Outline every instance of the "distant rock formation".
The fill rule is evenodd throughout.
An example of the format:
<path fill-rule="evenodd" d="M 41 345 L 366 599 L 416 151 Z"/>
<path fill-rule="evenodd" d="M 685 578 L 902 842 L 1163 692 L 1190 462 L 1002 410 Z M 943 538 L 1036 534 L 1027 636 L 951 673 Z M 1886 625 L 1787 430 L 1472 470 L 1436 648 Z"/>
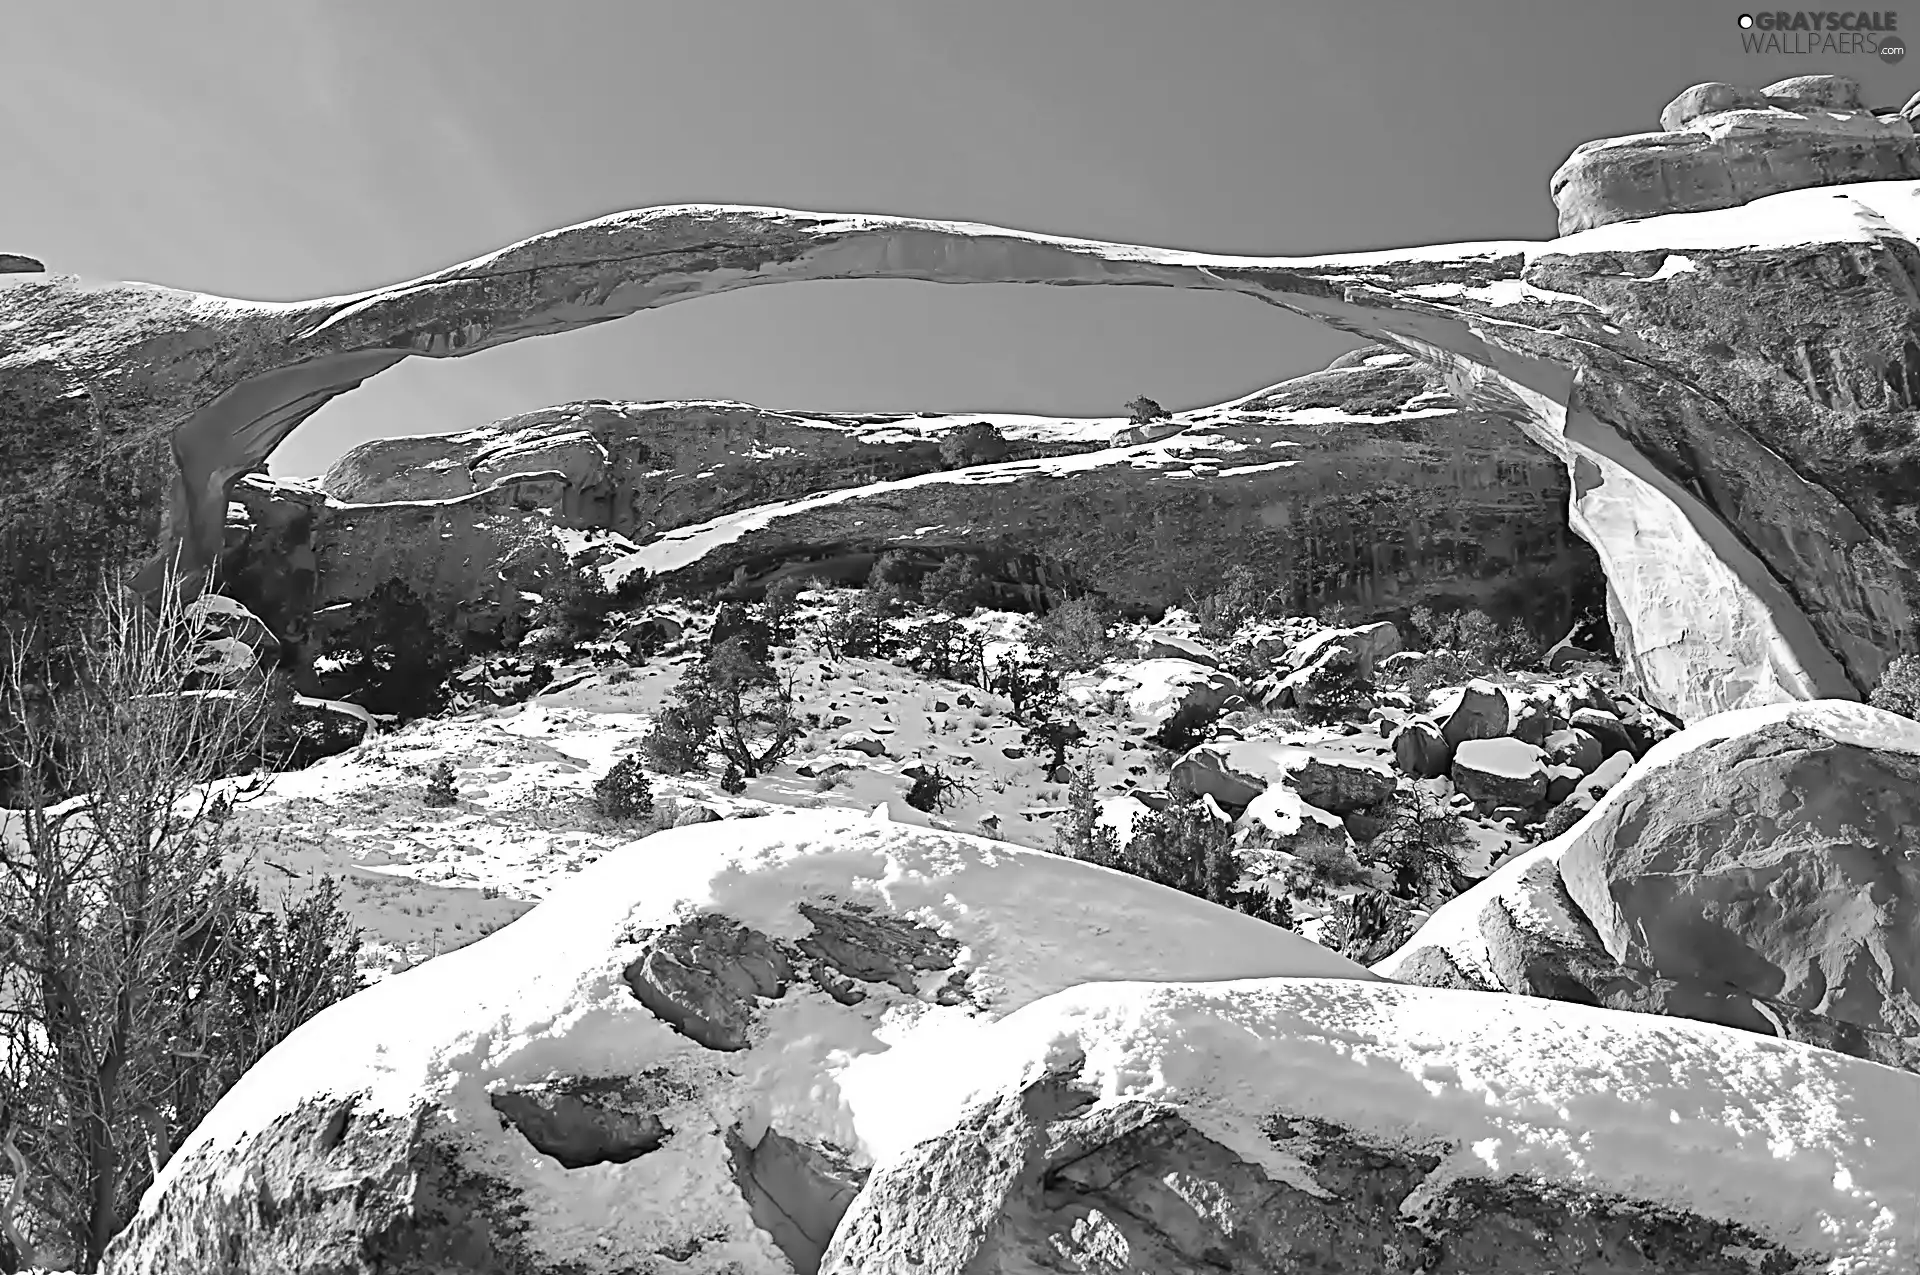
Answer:
<path fill-rule="evenodd" d="M 247 516 L 223 562 L 225 579 L 284 634 L 304 634 L 309 616 L 400 577 L 452 627 L 480 630 L 500 622 L 520 588 L 536 588 L 543 560 L 516 550 L 551 527 L 604 530 L 642 545 L 614 571 L 642 570 L 690 587 L 736 586 L 749 595 L 783 574 L 859 577 L 886 550 L 932 560 L 953 552 L 976 555 L 1011 604 L 1038 602 L 1070 586 L 1096 590 L 1127 610 L 1146 613 L 1214 587 L 1224 563 L 1244 563 L 1299 609 L 1339 598 L 1386 606 L 1467 605 L 1563 632 L 1576 600 L 1601 588 L 1597 560 L 1567 528 L 1565 468 L 1495 415 L 1465 410 L 1432 371 L 1403 353 L 1376 351 L 1233 402 L 1176 416 L 1159 442 L 1117 445 L 1133 432 L 1125 418 L 1083 422 L 995 416 L 1017 460 L 943 471 L 938 442 L 979 417 L 800 417 L 737 404 L 577 404 L 524 415 L 469 434 L 372 442 L 344 455 L 316 489 L 249 479 L 234 491 Z"/>
<path fill-rule="evenodd" d="M 1562 234 L 1665 214 L 1731 208 L 1779 192 L 1857 182 L 1920 178 L 1920 141 L 1908 119 L 1893 111 L 1876 113 L 1862 106 L 1858 82 L 1838 75 L 1806 75 L 1783 80 L 1756 91 L 1721 82 L 1702 83 L 1685 90 L 1660 114 L 1661 132 L 1600 139 L 1579 146 L 1549 182 Z"/>
<path fill-rule="evenodd" d="M 900 278 L 936 281 L 1188 287 L 1246 296 L 1406 350 L 1445 369 L 1470 408 L 1498 412 L 1571 470 L 1571 528 L 1595 547 L 1607 576 L 1618 647 L 1656 705 L 1685 717 L 1785 699 L 1861 696 L 1891 655 L 1915 648 L 1920 595 L 1920 518 L 1915 518 L 1915 404 L 1920 401 L 1920 245 L 1910 184 L 1870 183 L 1773 195 L 1741 207 L 1602 227 L 1548 243 L 1477 244 L 1295 259 L 1234 257 L 1057 238 L 961 223 L 722 206 L 682 206 L 623 213 L 550 233 L 407 284 L 307 303 L 246 303 L 138 285 L 95 287 L 49 274 L 0 275 L 0 400 L 10 424 L 0 439 L 0 498 L 78 481 L 58 461 L 79 447 L 170 446 L 179 468 L 170 533 L 203 568 L 221 551 L 230 488 L 321 404 L 410 355 L 451 356 L 740 287 L 809 279 Z"/>
<path fill-rule="evenodd" d="M 1711 719 L 1659 743 L 1565 835 L 1514 860 L 1441 908 L 1403 948 L 1374 967 L 1391 978 L 1433 986 L 1470 987 L 1698 1019 L 1800 1041 L 1920 1073 L 1920 794 L 1920 725 L 1876 708 L 1832 701 L 1762 707 Z"/>

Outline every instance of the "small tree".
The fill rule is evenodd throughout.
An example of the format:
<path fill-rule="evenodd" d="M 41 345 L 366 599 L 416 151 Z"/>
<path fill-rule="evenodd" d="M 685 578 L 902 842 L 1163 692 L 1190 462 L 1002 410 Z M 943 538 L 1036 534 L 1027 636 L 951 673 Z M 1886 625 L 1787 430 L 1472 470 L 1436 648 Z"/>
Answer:
<path fill-rule="evenodd" d="M 973 795 L 977 788 L 969 781 L 935 766 L 916 774 L 905 798 L 908 805 L 928 813 L 937 813 L 951 807 L 961 795 Z"/>
<path fill-rule="evenodd" d="M 977 608 L 988 604 L 992 598 L 992 588 L 977 560 L 967 555 L 952 555 L 943 559 L 939 566 L 921 581 L 920 598 L 924 606 L 955 616 L 970 616 Z"/>
<path fill-rule="evenodd" d="M 1273 614 L 1276 609 L 1277 591 L 1261 588 L 1258 575 L 1246 564 L 1233 564 L 1222 573 L 1219 587 L 1211 594 L 1191 599 L 1201 636 L 1213 640 L 1229 638 L 1247 622 Z"/>
<path fill-rule="evenodd" d="M 1869 698 L 1869 703 L 1875 707 L 1912 718 L 1920 718 L 1920 655 L 1899 655 L 1889 661 Z"/>
<path fill-rule="evenodd" d="M 537 636 L 524 647 L 529 655 L 545 659 L 565 659 L 582 643 L 599 637 L 605 626 L 607 616 L 620 604 L 620 596 L 606 586 L 600 573 L 593 568 L 568 566 L 548 582 L 541 600 L 529 620 L 529 631 Z M 624 587 L 629 586 L 630 577 L 622 582 Z"/>
<path fill-rule="evenodd" d="M 1072 769 L 1069 780 L 1068 808 L 1064 817 L 1055 830 L 1054 853 L 1105 867 L 1119 867 L 1121 850 L 1115 830 L 1101 819 L 1101 808 L 1091 774 L 1084 766 Z"/>
<path fill-rule="evenodd" d="M 965 628 L 950 616 L 942 616 L 922 625 L 916 632 L 917 649 L 908 659 L 909 666 L 937 678 L 953 678 L 969 676 L 983 655 L 984 641 L 981 635 Z"/>
<path fill-rule="evenodd" d="M 430 770 L 423 803 L 430 807 L 451 807 L 457 804 L 458 794 L 455 771 L 451 761 L 442 758 Z"/>
<path fill-rule="evenodd" d="M 762 602 L 762 617 L 767 626 L 769 642 L 789 646 L 798 635 L 798 595 L 808 587 L 798 576 L 789 575 L 780 578 L 768 587 Z"/>
<path fill-rule="evenodd" d="M 1370 842 L 1369 851 L 1393 873 L 1395 893 L 1423 905 L 1441 902 L 1458 892 L 1454 887 L 1463 852 L 1472 844 L 1462 818 L 1445 800 L 1424 788 L 1417 787 L 1394 797 L 1385 828 Z"/>
<path fill-rule="evenodd" d="M 1091 594 L 1063 602 L 1040 618 L 1036 627 L 1036 638 L 1051 666 L 1060 671 L 1090 671 L 1114 655 L 1117 646 L 1110 635 L 1115 617 L 1102 599 Z"/>
<path fill-rule="evenodd" d="M 1130 420 L 1136 425 L 1143 425 L 1158 419 L 1167 418 L 1170 414 L 1155 400 L 1143 395 L 1137 397 L 1126 404 L 1125 409 L 1129 414 Z"/>
<path fill-rule="evenodd" d="M 1025 723 L 1041 720 L 1053 711 L 1060 694 L 1059 679 L 1047 665 L 1010 658 L 1003 662 L 991 678 L 987 689 L 1011 700 L 1013 719 Z"/>
<path fill-rule="evenodd" d="M 1066 765 L 1066 751 L 1086 737 L 1086 731 L 1080 723 L 1061 712 L 1056 704 L 1053 710 L 1029 723 L 1023 734 L 1023 742 L 1029 747 L 1045 750 L 1050 753 L 1049 770 L 1056 770 Z"/>
<path fill-rule="evenodd" d="M 8 1115 L 0 1139 L 19 1156 L 12 1173 L 38 1253 L 91 1272 L 166 1158 L 233 1081 L 300 1021 L 355 989 L 356 940 L 329 884 L 273 918 L 259 910 L 257 894 L 227 870 L 237 846 L 223 830 L 236 797 L 214 785 L 261 754 L 268 712 L 262 687 L 191 693 L 194 633 L 180 606 L 181 581 L 171 574 L 160 582 L 156 612 L 112 589 L 99 598 L 96 619 L 72 649 L 74 680 L 47 691 L 45 674 L 25 662 L 32 643 L 10 643 L 15 657 L 0 669 L 0 734 L 20 764 L 17 808 L 0 813 L 0 1106 Z"/>
<path fill-rule="evenodd" d="M 644 819 L 654 813 L 654 799 L 650 783 L 637 757 L 629 756 L 617 761 L 609 772 L 595 783 L 593 800 L 596 811 L 604 817 L 620 822 L 631 822 Z"/>
<path fill-rule="evenodd" d="M 897 649 L 899 640 L 888 620 L 891 600 L 879 592 L 864 589 L 843 595 L 823 619 L 819 630 L 822 643 L 831 658 L 877 656 L 890 655 Z"/>
<path fill-rule="evenodd" d="M 462 657 L 462 642 L 443 627 L 406 582 L 396 577 L 383 582 L 349 607 L 346 623 L 324 641 L 322 654 L 336 662 L 349 684 L 338 698 L 355 702 L 372 711 L 407 718 L 423 716 L 439 711 L 447 701 L 446 677 Z"/>
<path fill-rule="evenodd" d="M 747 781 L 738 762 L 729 757 L 720 780 L 720 786 L 725 793 L 736 795 L 744 791 L 747 786 Z"/>

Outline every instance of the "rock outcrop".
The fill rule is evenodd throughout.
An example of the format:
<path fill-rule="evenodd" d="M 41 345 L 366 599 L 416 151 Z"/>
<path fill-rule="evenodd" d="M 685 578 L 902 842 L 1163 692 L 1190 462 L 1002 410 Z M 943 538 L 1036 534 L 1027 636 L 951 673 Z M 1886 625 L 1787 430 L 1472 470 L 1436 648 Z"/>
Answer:
<path fill-rule="evenodd" d="M 450 625 L 481 629 L 497 621 L 543 560 L 513 550 L 556 526 L 607 531 L 645 546 L 625 564 L 694 588 L 734 585 L 748 593 L 785 574 L 860 577 L 882 551 L 901 551 L 929 563 L 950 552 L 975 555 L 1008 605 L 1029 605 L 1068 587 L 1093 589 L 1131 611 L 1150 611 L 1217 576 L 1220 562 L 1242 562 L 1299 610 L 1340 598 L 1377 606 L 1469 605 L 1549 631 L 1564 628 L 1576 599 L 1600 589 L 1597 561 L 1567 527 L 1565 469 L 1496 416 L 1465 411 L 1433 372 L 1402 353 L 1377 351 L 1224 405 L 1176 415 L 1159 441 L 1121 446 L 1125 419 L 1073 421 L 996 417 L 1015 459 L 946 471 L 937 444 L 973 417 L 799 417 L 731 404 L 583 404 L 527 415 L 466 435 L 369 443 L 342 457 L 317 491 L 248 479 L 234 489 L 248 516 L 222 561 L 225 579 L 257 582 L 269 596 L 242 593 L 288 635 L 303 628 L 303 616 L 361 596 L 396 573 Z M 286 527 L 302 528 L 298 552 L 319 569 L 295 582 L 276 563 L 290 560 Z"/>
<path fill-rule="evenodd" d="M 901 1080 L 885 1108 L 893 1152 L 879 1157 L 823 1256 L 822 1275 L 995 1275 L 1058 1270 L 1152 1271 L 1159 1275 L 1258 1275 L 1286 1271 L 1728 1275 L 1811 1270 L 1895 1271 L 1913 1265 L 1920 1158 L 1910 1141 L 1885 1137 L 1881 1116 L 1920 1095 L 1920 1080 L 1805 1046 L 1750 1042 L 1726 1029 L 1525 1000 L 1386 985 L 1288 979 L 1224 985 L 1112 984 L 1079 987 L 1036 1002 L 979 1034 L 963 1058 L 889 1057 L 880 1065 Z M 1746 1135 L 1728 1137 L 1719 1123 L 1723 1110 L 1743 1112 Z"/>
<path fill-rule="evenodd" d="M 1367 970 L 1286 931 L 1141 880 L 1045 853 L 838 812 L 721 821 L 659 834 L 611 853 L 503 930 L 376 985 L 308 1021 L 243 1076 L 176 1152 L 107 1257 L 111 1275 L 268 1270 L 306 1274 L 373 1267 L 393 1275 L 461 1272 L 812 1271 L 872 1161 L 863 1077 L 876 1056 L 934 1030 L 958 1049 L 988 1021 L 1084 979 L 1248 978 L 1291 973 L 1378 982 Z"/>
<path fill-rule="evenodd" d="M 179 468 L 170 533 L 202 567 L 221 550 L 230 483 L 259 466 L 288 432 L 328 400 L 409 356 L 451 356 L 740 287 L 804 279 L 905 278 L 933 281 L 1189 287 L 1253 298 L 1411 352 L 1447 370 L 1471 408 L 1497 412 L 1569 467 L 1572 529 L 1595 547 L 1609 582 L 1617 643 L 1656 705 L 1685 717 L 1785 699 L 1859 698 L 1892 654 L 1912 648 L 1920 590 L 1920 519 L 1913 518 L 1914 406 L 1920 399 L 1920 253 L 1909 182 L 1878 182 L 1780 193 L 1734 208 L 1607 225 L 1546 243 L 1496 243 L 1294 259 L 1234 257 L 1055 238 L 968 224 L 718 206 L 683 206 L 624 213 L 563 229 L 402 285 L 308 303 L 246 303 L 137 285 L 94 287 L 50 274 L 0 274 L 0 375 L 10 427 L 0 439 L 1 496 L 72 480 L 60 460 L 85 446 L 171 448 Z"/>
<path fill-rule="evenodd" d="M 1406 946 L 1374 968 L 1390 977 L 1432 985 L 1473 987 L 1696 1018 L 1825 1047 L 1920 1072 L 1920 781 L 1920 729 L 1911 721 L 1864 705 L 1828 701 L 1742 710 L 1706 720 L 1658 744 L 1564 835 L 1514 860 L 1438 910 Z"/>
<path fill-rule="evenodd" d="M 1785 191 L 1862 182 L 1920 178 L 1920 143 L 1909 121 L 1896 112 L 1877 114 L 1862 105 L 1859 83 L 1841 75 L 1796 76 L 1755 91 L 1714 81 L 1686 89 L 1660 113 L 1661 132 L 1595 140 L 1579 146 L 1550 180 L 1562 234 L 1670 213 L 1730 208 Z"/>

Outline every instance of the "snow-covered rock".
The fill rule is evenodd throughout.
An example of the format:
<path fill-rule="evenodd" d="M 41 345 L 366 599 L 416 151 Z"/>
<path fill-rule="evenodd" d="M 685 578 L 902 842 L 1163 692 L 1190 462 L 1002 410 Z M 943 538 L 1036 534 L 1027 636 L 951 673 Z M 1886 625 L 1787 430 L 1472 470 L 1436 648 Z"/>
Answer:
<path fill-rule="evenodd" d="M 1545 751 L 1515 738 L 1466 739 L 1455 749 L 1450 775 L 1456 787 L 1484 808 L 1511 806 L 1525 809 L 1537 806 L 1545 799 L 1548 783 L 1548 763 Z"/>
<path fill-rule="evenodd" d="M 1468 740 L 1498 738 L 1507 734 L 1510 722 L 1510 705 L 1507 697 L 1499 686 L 1484 680 L 1474 680 L 1463 687 L 1458 698 L 1441 722 L 1441 731 L 1447 743 L 1455 747 Z"/>
<path fill-rule="evenodd" d="M 826 1252 L 822 1275 L 1074 1270 L 1193 1275 L 1287 1271 L 1665 1272 L 1712 1275 L 1824 1270 L 1892 1275 L 1920 1265 L 1920 1140 L 1888 1135 L 1887 1114 L 1920 1105 L 1920 1079 L 1812 1047 L 1767 1041 L 1723 1028 L 1516 997 L 1311 978 L 1203 984 L 1108 983 L 1076 987 L 1032 1003 L 976 1035 L 965 1053 L 909 1047 L 876 1057 L 866 1085 L 882 1102 L 889 1142 Z"/>
<path fill-rule="evenodd" d="M 1100 692 L 1124 698 L 1126 711 L 1132 718 L 1156 730 L 1175 718 L 1197 718 L 1215 715 L 1231 699 L 1241 693 L 1240 681 L 1218 668 L 1186 658 L 1162 657 L 1124 664 L 1099 685 Z"/>
<path fill-rule="evenodd" d="M 1920 1072 L 1920 841 L 1920 723 L 1843 700 L 1744 709 L 1710 718 L 1658 744 L 1617 783 L 1606 774 L 1630 759 L 1618 752 L 1569 799 L 1593 802 L 1583 819 L 1556 839 L 1515 859 L 1443 906 L 1402 949 L 1374 967 L 1390 977 L 1437 986 L 1479 987 L 1696 1018 L 1803 1041 Z M 1612 784 L 1595 799 L 1596 780 Z"/>
<path fill-rule="evenodd" d="M 390 1269 L 630 1271 L 669 1261 L 688 1273 L 770 1275 L 810 1264 L 892 1126 L 868 1118 L 878 1094 L 863 1082 L 875 1057 L 930 1032 L 963 1054 L 984 1023 L 1073 983 L 1096 980 L 1328 976 L 1372 980 L 1370 972 L 1287 931 L 1136 878 L 1046 853 L 839 812 L 727 821 L 660 834 L 606 856 L 507 928 L 382 983 L 315 1016 L 247 1073 L 175 1154 L 111 1252 L 115 1275 L 246 1269 L 318 1271 L 371 1263 Z"/>
<path fill-rule="evenodd" d="M 1293 745 L 1270 740 L 1205 743 L 1187 752 L 1168 772 L 1168 789 L 1177 796 L 1208 796 L 1224 807 L 1241 810 L 1271 786 L 1284 780 L 1308 802 L 1339 814 L 1376 804 L 1391 793 L 1396 782 L 1391 767 L 1376 754 L 1337 744 Z"/>

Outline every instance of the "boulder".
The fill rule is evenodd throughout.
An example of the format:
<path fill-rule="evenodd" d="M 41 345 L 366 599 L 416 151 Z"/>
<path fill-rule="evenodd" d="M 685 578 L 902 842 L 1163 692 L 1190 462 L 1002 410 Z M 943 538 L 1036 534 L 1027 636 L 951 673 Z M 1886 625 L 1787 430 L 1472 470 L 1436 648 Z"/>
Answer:
<path fill-rule="evenodd" d="M 1511 706 L 1511 719 L 1507 733 L 1514 738 L 1535 746 L 1543 745 L 1546 738 L 1556 727 L 1558 722 L 1551 703 L 1537 698 L 1526 698 Z"/>
<path fill-rule="evenodd" d="M 1353 858 L 1355 845 L 1340 817 L 1308 802 L 1289 787 L 1277 784 L 1255 798 L 1235 822 L 1242 844 L 1281 851 L 1302 859 Z"/>
<path fill-rule="evenodd" d="M 1879 710 L 1839 700 L 1746 709 L 1709 719 L 1657 745 L 1622 777 L 1629 755 L 1616 752 L 1568 801 L 1593 800 L 1584 820 L 1441 907 L 1406 947 L 1374 968 L 1390 977 L 1465 979 L 1464 985 L 1693 1018 L 1798 1041 L 1920 1073 L 1920 845 L 1915 844 L 1920 788 L 1920 724 Z"/>
<path fill-rule="evenodd" d="M 1663 132 L 1604 139 L 1581 144 L 1554 175 L 1550 184 L 1563 236 L 1596 226 L 1672 213 L 1732 208 L 1766 196 L 1804 188 L 1920 177 L 1920 146 L 1909 123 L 1899 116 L 1879 117 L 1860 107 L 1858 84 L 1845 76 L 1797 76 L 1752 93 L 1725 84 L 1697 84 L 1662 111 Z"/>
<path fill-rule="evenodd" d="M 873 758 L 889 756 L 887 741 L 878 734 L 869 730 L 853 730 L 841 735 L 835 745 L 837 749 L 861 754 Z"/>
<path fill-rule="evenodd" d="M 1437 726 L 1425 721 L 1414 721 L 1395 731 L 1390 739 L 1395 762 L 1404 772 L 1417 778 L 1431 778 L 1448 773 L 1452 761 L 1453 749 Z"/>
<path fill-rule="evenodd" d="M 1606 751 L 1598 738 L 1589 732 L 1575 727 L 1556 731 L 1546 737 L 1542 745 L 1551 763 L 1575 767 L 1581 775 L 1591 774 L 1605 758 Z"/>
<path fill-rule="evenodd" d="M 1358 679 L 1372 681 L 1379 661 L 1400 652 L 1403 638 L 1397 627 L 1387 620 L 1360 626 L 1327 629 L 1295 645 L 1287 654 L 1289 671 L 1297 672 L 1321 661 L 1333 647 L 1344 648 L 1354 659 Z"/>
<path fill-rule="evenodd" d="M 1202 744 L 1182 756 L 1168 772 L 1168 790 L 1178 798 L 1209 797 L 1226 809 L 1241 810 L 1275 784 L 1285 780 L 1307 802 L 1336 814 L 1377 804 L 1392 792 L 1395 781 L 1390 767 L 1376 757 L 1360 752 L 1345 743 L 1309 746 L 1287 745 L 1269 739 Z"/>
<path fill-rule="evenodd" d="M 1550 763 L 1547 768 L 1547 784 L 1543 799 L 1545 805 L 1550 807 L 1557 806 L 1575 793 L 1586 774 L 1575 765 Z"/>
<path fill-rule="evenodd" d="M 1221 662 L 1218 654 L 1201 642 L 1183 635 L 1161 631 L 1149 631 L 1143 639 L 1141 654 L 1147 660 L 1173 659 L 1186 661 L 1217 669 Z"/>
<path fill-rule="evenodd" d="M 1124 665 L 1098 687 L 1101 692 L 1124 696 L 1127 715 L 1155 730 L 1174 720 L 1191 721 L 1206 720 L 1221 712 L 1229 701 L 1243 693 L 1240 682 L 1231 675 L 1212 666 L 1184 658 L 1160 657 Z"/>
<path fill-rule="evenodd" d="M 582 1272 L 688 1269 L 759 1275 L 814 1269 L 889 1134 L 891 1114 L 870 1121 L 862 1072 L 881 1054 L 939 1034 L 938 1055 L 962 1056 L 984 1024 L 1087 978 L 1186 980 L 1300 975 L 1374 983 L 1375 975 L 1285 930 L 1158 885 L 1050 854 L 838 811 L 728 821 L 662 833 L 597 861 L 507 928 L 379 983 L 312 1018 L 249 1070 L 180 1146 L 110 1249 L 107 1267 L 118 1275 L 171 1275 L 183 1271 Z"/>
<path fill-rule="evenodd" d="M 1153 1272 L 1157 1275 L 1260 1275 L 1275 1271 L 1644 1272 L 1649 1275 L 1748 1275 L 1761 1270 L 1903 1271 L 1920 1262 L 1920 1236 L 1904 1223 L 1920 1202 L 1920 1143 L 1885 1136 L 1885 1115 L 1920 1103 L 1920 1079 L 1803 1047 L 1783 1047 L 1722 1028 L 1509 996 L 1473 996 L 1421 987 L 1275 979 L 1241 984 L 1087 984 L 1042 999 L 971 1037 L 966 1051 L 894 1050 L 876 1060 L 864 1110 L 888 1134 L 820 1263 L 821 1275 L 954 1275 L 1054 1271 Z M 1804 1160 L 1840 1168 L 1810 1174 Z"/>
<path fill-rule="evenodd" d="M 1545 752 L 1538 747 L 1513 738 L 1468 739 L 1455 749 L 1450 775 L 1455 786 L 1483 809 L 1508 806 L 1531 810 L 1545 800 L 1549 785 L 1548 761 Z"/>
<path fill-rule="evenodd" d="M 1603 755 L 1609 756 L 1622 751 L 1637 757 L 1642 750 L 1635 747 L 1635 739 L 1618 716 L 1613 713 L 1593 708 L 1574 709 L 1569 718 L 1571 728 L 1585 732 L 1599 743 Z"/>
<path fill-rule="evenodd" d="M 1441 732 L 1447 743 L 1456 749 L 1465 741 L 1503 737 L 1508 733 L 1510 721 L 1509 701 L 1499 686 L 1483 680 L 1476 680 L 1467 684 L 1456 706 L 1449 712 L 1441 726 Z"/>

